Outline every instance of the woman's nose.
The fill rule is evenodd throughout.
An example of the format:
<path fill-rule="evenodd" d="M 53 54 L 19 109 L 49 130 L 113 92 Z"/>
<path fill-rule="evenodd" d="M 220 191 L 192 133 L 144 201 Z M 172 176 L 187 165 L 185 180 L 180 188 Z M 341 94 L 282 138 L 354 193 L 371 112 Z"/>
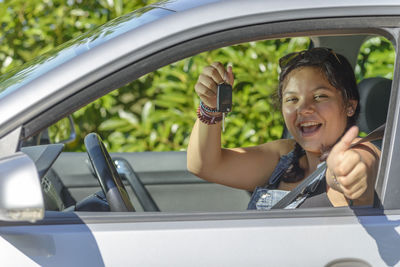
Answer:
<path fill-rule="evenodd" d="M 303 115 L 306 114 L 310 114 L 314 112 L 315 110 L 314 104 L 308 101 L 301 101 L 303 102 L 299 103 L 298 109 L 298 113 Z"/>

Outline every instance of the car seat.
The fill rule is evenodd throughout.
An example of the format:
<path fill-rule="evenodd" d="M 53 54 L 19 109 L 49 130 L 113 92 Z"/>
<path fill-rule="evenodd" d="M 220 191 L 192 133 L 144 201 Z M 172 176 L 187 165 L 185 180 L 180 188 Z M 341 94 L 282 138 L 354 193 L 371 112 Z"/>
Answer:
<path fill-rule="evenodd" d="M 359 125 L 360 132 L 369 133 L 386 122 L 387 113 L 391 89 L 392 80 L 380 77 L 375 77 L 373 78 L 367 78 L 361 81 L 358 86 L 360 97 L 360 114 L 357 123 L 358 127 Z M 382 140 L 372 142 L 380 148 L 381 147 Z"/>

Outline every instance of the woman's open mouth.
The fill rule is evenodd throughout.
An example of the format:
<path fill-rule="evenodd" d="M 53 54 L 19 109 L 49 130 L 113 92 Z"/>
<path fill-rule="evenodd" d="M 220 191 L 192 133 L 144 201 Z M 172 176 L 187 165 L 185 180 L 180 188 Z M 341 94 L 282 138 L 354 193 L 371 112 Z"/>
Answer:
<path fill-rule="evenodd" d="M 321 123 L 315 122 L 304 122 L 299 124 L 299 128 L 302 136 L 305 137 L 311 136 L 318 132 L 318 131 L 322 125 Z"/>

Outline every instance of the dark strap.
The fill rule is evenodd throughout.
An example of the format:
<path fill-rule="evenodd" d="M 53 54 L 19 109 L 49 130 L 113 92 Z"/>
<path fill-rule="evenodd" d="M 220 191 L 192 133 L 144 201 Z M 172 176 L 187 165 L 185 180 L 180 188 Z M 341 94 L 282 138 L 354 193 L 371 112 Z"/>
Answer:
<path fill-rule="evenodd" d="M 271 189 L 275 189 L 277 188 L 280 181 L 280 179 L 283 174 L 290 166 L 293 162 L 294 152 L 294 150 L 293 150 L 286 155 L 283 155 L 280 159 L 278 163 L 270 177 L 269 182 L 263 187 L 266 188 Z"/>
<path fill-rule="evenodd" d="M 300 183 L 300 184 L 289 193 L 273 206 L 272 205 L 271 209 L 282 209 L 289 205 L 292 202 L 299 196 L 307 192 L 307 188 L 326 168 L 326 162 L 322 162 L 314 172 Z M 378 140 L 383 138 L 385 128 L 385 124 L 384 124 L 374 130 L 365 137 L 361 139 L 357 142 L 350 146 L 353 147 L 363 142 L 372 141 Z"/>

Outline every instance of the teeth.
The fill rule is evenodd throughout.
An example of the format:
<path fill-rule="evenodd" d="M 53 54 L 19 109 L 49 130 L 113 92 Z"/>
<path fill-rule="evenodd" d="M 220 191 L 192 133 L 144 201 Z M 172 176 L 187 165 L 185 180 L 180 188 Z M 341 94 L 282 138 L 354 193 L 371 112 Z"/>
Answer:
<path fill-rule="evenodd" d="M 315 126 L 320 124 L 321 123 L 313 122 L 303 122 L 305 123 L 301 123 L 300 126 L 303 127 Z"/>

